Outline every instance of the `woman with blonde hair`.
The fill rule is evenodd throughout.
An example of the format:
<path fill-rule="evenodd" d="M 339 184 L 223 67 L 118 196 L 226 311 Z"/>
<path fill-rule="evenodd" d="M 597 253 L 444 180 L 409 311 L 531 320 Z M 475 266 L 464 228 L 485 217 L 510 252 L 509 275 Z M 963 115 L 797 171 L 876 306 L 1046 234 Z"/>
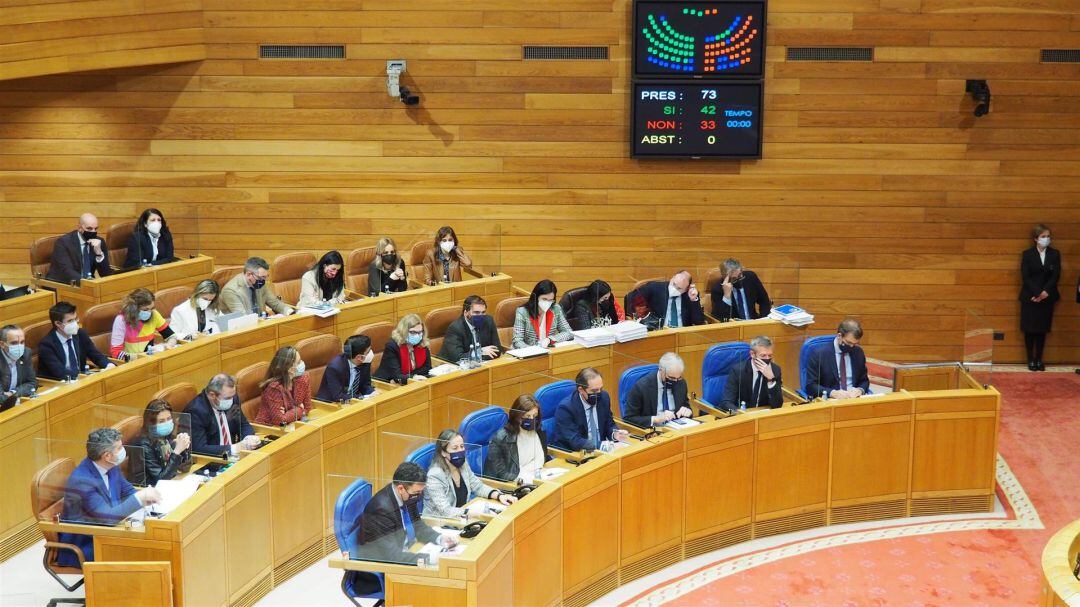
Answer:
<path fill-rule="evenodd" d="M 407 274 L 404 261 L 399 254 L 392 238 L 382 237 L 377 242 L 374 260 L 369 267 L 368 295 L 373 297 L 383 293 L 401 292 L 408 289 Z"/>
<path fill-rule="evenodd" d="M 258 384 L 262 391 L 260 406 L 254 422 L 261 424 L 275 426 L 303 420 L 312 409 L 312 401 L 309 376 L 306 371 L 305 364 L 297 350 L 291 346 L 284 346 L 276 352 L 267 370 L 265 378 Z"/>
<path fill-rule="evenodd" d="M 384 381 L 405 384 L 409 378 L 424 379 L 432 368 L 431 356 L 426 329 L 419 315 L 415 314 L 408 314 L 401 319 L 393 331 L 384 348 L 381 363 L 373 378 Z"/>
<path fill-rule="evenodd" d="M 170 327 L 181 339 L 192 339 L 201 334 L 211 334 L 219 332 L 216 306 L 220 290 L 219 286 L 214 280 L 204 279 L 197 284 L 190 298 L 174 307 L 170 315 Z"/>
<path fill-rule="evenodd" d="M 133 291 L 123 298 L 120 311 L 114 320 L 110 341 L 110 357 L 115 358 L 127 359 L 151 350 L 156 335 L 167 341 L 162 349 L 176 347 L 177 338 L 169 324 L 155 308 L 155 296 L 146 288 L 140 288 Z"/>

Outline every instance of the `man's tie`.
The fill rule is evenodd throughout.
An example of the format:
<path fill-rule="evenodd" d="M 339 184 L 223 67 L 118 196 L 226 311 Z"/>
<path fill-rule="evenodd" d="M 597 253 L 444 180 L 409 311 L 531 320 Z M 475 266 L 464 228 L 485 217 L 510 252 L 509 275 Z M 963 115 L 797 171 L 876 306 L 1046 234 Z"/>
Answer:
<path fill-rule="evenodd" d="M 847 390 L 847 369 L 846 358 L 847 354 L 841 350 L 840 354 L 839 365 L 840 390 Z"/>
<path fill-rule="evenodd" d="M 745 293 L 744 289 L 739 288 L 741 289 L 737 289 L 738 301 L 739 313 L 740 311 L 740 317 L 746 320 L 750 320 L 750 311 L 745 297 Z"/>
<path fill-rule="evenodd" d="M 219 425 L 219 431 L 222 437 L 221 442 L 222 445 L 231 445 L 231 437 L 228 423 L 224 415 L 224 413 L 219 410 L 217 412 L 217 417 Z"/>
<path fill-rule="evenodd" d="M 761 391 L 763 380 L 763 375 L 757 372 L 753 385 L 753 391 L 751 399 L 752 405 L 755 407 L 761 405 Z"/>
<path fill-rule="evenodd" d="M 73 379 L 77 377 L 79 373 L 79 363 L 78 356 L 74 347 L 74 337 L 67 341 L 67 346 L 69 361 L 68 370 L 71 374 L 71 378 Z"/>
<path fill-rule="evenodd" d="M 666 388 L 662 388 L 662 401 L 661 412 L 669 410 L 668 390 Z"/>
<path fill-rule="evenodd" d="M 677 296 L 675 297 L 670 297 L 668 307 L 668 318 L 667 327 L 676 327 L 680 326 L 677 307 Z"/>
<path fill-rule="evenodd" d="M 353 368 L 352 371 L 354 374 L 350 387 L 349 394 L 350 397 L 357 397 L 359 394 L 362 376 L 358 368 Z"/>
<path fill-rule="evenodd" d="M 595 406 L 589 408 L 586 412 L 590 442 L 592 443 L 593 449 L 599 449 L 600 445 L 599 433 L 595 416 Z"/>
<path fill-rule="evenodd" d="M 83 276 L 87 278 L 92 277 L 94 269 L 93 265 L 93 255 L 92 257 L 89 243 L 84 243 L 83 262 Z"/>
<path fill-rule="evenodd" d="M 412 546 L 416 540 L 415 532 L 413 522 L 407 506 L 403 505 L 401 508 L 403 526 L 406 533 L 406 547 Z"/>

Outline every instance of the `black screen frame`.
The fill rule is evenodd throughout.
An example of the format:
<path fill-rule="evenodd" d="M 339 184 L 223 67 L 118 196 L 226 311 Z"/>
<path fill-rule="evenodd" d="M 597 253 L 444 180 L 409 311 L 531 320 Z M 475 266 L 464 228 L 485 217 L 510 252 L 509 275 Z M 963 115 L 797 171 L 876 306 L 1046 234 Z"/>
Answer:
<path fill-rule="evenodd" d="M 630 66 L 632 79 L 660 79 L 747 80 L 760 80 L 765 78 L 766 58 L 768 43 L 768 0 L 634 0 L 631 4 L 630 26 L 631 48 Z M 670 4 L 674 6 L 713 4 L 761 4 L 762 22 L 758 29 L 761 39 L 761 59 L 755 64 L 760 68 L 754 73 L 728 74 L 721 72 L 711 74 L 679 73 L 644 73 L 638 71 L 638 55 L 639 35 L 641 24 L 638 23 L 638 6 L 646 2 L 653 4 Z"/>
<path fill-rule="evenodd" d="M 733 160 L 745 159 L 753 160 L 762 158 L 764 134 L 764 81 L 759 79 L 751 80 L 726 80 L 721 81 L 700 79 L 664 79 L 644 79 L 631 81 L 631 101 L 628 144 L 631 158 L 638 159 L 710 159 Z M 752 155 L 734 154 L 642 154 L 635 152 L 637 137 L 635 130 L 638 123 L 638 107 L 637 88 L 639 86 L 686 86 L 722 88 L 726 86 L 756 86 L 758 90 L 758 135 L 756 152 Z"/>

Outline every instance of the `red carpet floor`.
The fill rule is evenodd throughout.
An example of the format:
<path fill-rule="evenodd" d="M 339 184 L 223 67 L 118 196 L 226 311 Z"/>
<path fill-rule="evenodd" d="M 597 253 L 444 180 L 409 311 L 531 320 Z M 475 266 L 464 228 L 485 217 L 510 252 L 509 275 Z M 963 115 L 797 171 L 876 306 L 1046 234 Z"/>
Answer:
<path fill-rule="evenodd" d="M 1080 517 L 1080 471 L 1075 463 L 1080 437 L 1080 375 L 1060 373 L 1001 373 L 994 374 L 993 383 L 1003 393 L 1003 411 L 998 448 L 1031 500 L 1046 529 L 956 531 L 848 544 L 792 556 L 722 577 L 662 604 L 669 605 L 735 607 L 1013 607 L 1037 604 L 1040 591 L 1040 562 L 1042 549 L 1049 537 L 1065 524 Z M 689 577 L 692 573 L 653 588 L 637 598 Z M 701 572 L 725 563 L 721 561 L 697 570 Z"/>

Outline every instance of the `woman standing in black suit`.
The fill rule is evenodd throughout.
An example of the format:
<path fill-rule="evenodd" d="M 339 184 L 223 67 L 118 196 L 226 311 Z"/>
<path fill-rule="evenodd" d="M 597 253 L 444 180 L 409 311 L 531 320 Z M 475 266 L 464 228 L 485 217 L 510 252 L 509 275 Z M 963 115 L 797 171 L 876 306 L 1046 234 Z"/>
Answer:
<path fill-rule="evenodd" d="M 1058 283 L 1061 272 L 1061 257 L 1059 251 L 1050 247 L 1050 229 L 1042 224 L 1037 224 L 1031 232 L 1035 245 L 1022 253 L 1021 267 L 1022 285 L 1019 298 L 1021 303 L 1020 325 L 1025 338 L 1029 371 L 1045 371 L 1042 358 L 1046 335 L 1051 329 L 1054 303 L 1059 299 Z"/>

